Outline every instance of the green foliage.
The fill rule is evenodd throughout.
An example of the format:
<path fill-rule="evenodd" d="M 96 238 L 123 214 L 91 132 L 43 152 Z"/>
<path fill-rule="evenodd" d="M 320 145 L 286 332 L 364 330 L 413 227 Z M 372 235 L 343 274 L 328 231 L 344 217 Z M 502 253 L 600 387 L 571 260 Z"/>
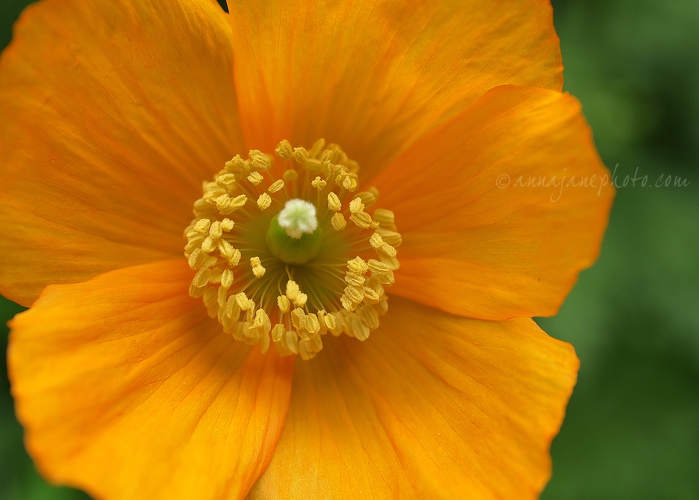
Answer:
<path fill-rule="evenodd" d="M 648 177 L 653 184 L 660 175 L 685 178 L 691 183 L 685 188 L 631 186 L 619 188 L 599 262 L 582 277 L 556 317 L 538 321 L 549 334 L 573 343 L 581 360 L 579 379 L 563 428 L 553 445 L 553 477 L 542 499 L 699 499 L 699 190 L 696 161 L 699 143 L 699 3 L 691 0 L 576 1 L 554 2 L 556 26 L 560 36 L 564 61 L 566 89 L 581 100 L 600 152 L 609 169 L 616 167 L 618 184 L 627 176 Z"/>

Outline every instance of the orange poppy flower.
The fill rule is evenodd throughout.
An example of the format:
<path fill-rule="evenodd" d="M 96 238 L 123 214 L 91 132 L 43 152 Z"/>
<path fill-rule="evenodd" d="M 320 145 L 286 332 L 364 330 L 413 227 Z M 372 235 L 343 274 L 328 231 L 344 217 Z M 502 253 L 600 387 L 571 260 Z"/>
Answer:
<path fill-rule="evenodd" d="M 600 179 L 605 173 L 576 100 L 561 92 L 562 68 L 549 2 L 520 0 L 504 6 L 491 0 L 418 2 L 273 0 L 231 2 L 228 16 L 212 1 L 45 0 L 26 9 L 0 62 L 0 152 L 1 292 L 30 309 L 13 320 L 9 357 L 12 388 L 29 451 L 46 479 L 83 488 L 97 498 L 378 497 L 535 498 L 550 476 L 549 446 L 560 425 L 579 365 L 571 346 L 547 337 L 530 318 L 555 313 L 580 271 L 596 258 L 612 198 L 611 187 L 551 184 L 551 179 Z M 522 179 L 545 179 L 533 186 Z"/>

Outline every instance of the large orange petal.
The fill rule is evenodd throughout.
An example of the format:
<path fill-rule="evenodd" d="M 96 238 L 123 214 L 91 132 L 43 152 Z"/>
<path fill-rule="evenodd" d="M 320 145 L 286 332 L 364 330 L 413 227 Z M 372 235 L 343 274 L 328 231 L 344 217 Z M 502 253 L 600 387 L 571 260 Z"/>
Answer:
<path fill-rule="evenodd" d="M 265 356 L 224 334 L 216 321 L 207 317 L 200 302 L 186 295 L 191 272 L 183 261 L 167 261 L 109 272 L 82 284 L 49 286 L 30 310 L 13 320 L 9 354 L 10 374 L 19 418 L 26 428 L 26 444 L 42 473 L 54 482 L 79 486 L 99 498 L 198 498 L 242 498 L 269 463 L 282 428 L 290 394 L 293 360 L 270 353 Z"/>
<path fill-rule="evenodd" d="M 138 1 L 116 0 L 47 0 L 28 8 L 16 25 L 14 41 L 0 59 L 0 221 L 5 235 L 0 242 L 0 293 L 28 306 L 47 284 L 82 281 L 110 269 L 179 255 L 182 245 L 181 233 L 191 218 L 191 204 L 200 195 L 201 183 L 242 147 L 233 82 L 231 32 L 225 13 L 209 0 Z"/>
<path fill-rule="evenodd" d="M 425 136 L 382 172 L 376 183 L 381 193 L 380 204 L 393 210 L 404 240 L 399 252 L 401 268 L 390 291 L 460 315 L 494 320 L 554 314 L 574 283 L 580 270 L 592 264 L 598 254 L 613 195 L 610 179 L 596 152 L 589 128 L 581 115 L 579 103 L 569 95 L 547 90 L 506 86 L 492 90 L 455 119 Z"/>
<path fill-rule="evenodd" d="M 514 0 L 505 4 L 491 0 L 367 0 L 324 2 L 305 0 L 229 0 L 236 52 L 235 72 L 243 128 L 249 143 L 261 148 L 273 148 L 282 137 L 307 146 L 320 136 L 338 143 L 360 164 L 367 177 L 423 134 L 462 110 L 490 88 L 505 84 L 540 86 L 560 90 L 562 83 L 559 41 L 553 28 L 550 2 L 541 0 Z"/>
<path fill-rule="evenodd" d="M 270 466 L 253 489 L 252 497 L 335 498 L 407 498 L 534 498 L 542 489 L 550 475 L 549 446 L 563 419 L 565 405 L 575 384 L 578 361 L 571 346 L 548 337 L 528 318 L 499 323 L 461 318 L 399 298 L 392 301 L 380 328 L 364 344 L 352 339 L 330 342 L 312 362 L 297 363 L 291 403 L 285 427 Z"/>

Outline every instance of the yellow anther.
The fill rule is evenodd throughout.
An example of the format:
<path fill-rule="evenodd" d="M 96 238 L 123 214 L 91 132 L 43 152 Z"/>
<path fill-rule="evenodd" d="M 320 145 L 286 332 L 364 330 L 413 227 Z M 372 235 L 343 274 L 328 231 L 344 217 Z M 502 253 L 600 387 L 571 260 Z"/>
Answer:
<path fill-rule="evenodd" d="M 394 228 L 394 214 L 392 211 L 385 209 L 376 209 L 373 213 L 373 219 L 379 223 L 381 227 L 392 229 Z"/>
<path fill-rule="evenodd" d="M 264 354 L 268 351 L 270 343 L 269 335 L 265 333 L 261 336 L 259 341 L 262 354 Z"/>
<path fill-rule="evenodd" d="M 300 292 L 300 288 L 296 282 L 292 280 L 288 280 L 286 284 L 285 295 L 292 301 L 297 297 Z"/>
<path fill-rule="evenodd" d="M 319 335 L 315 335 L 310 339 L 309 343 L 312 350 L 314 354 L 322 350 L 323 345 L 322 344 L 322 340 L 320 336 Z"/>
<path fill-rule="evenodd" d="M 332 211 L 338 212 L 341 208 L 341 203 L 338 197 L 334 192 L 330 192 L 327 197 L 328 208 Z"/>
<path fill-rule="evenodd" d="M 306 304 L 307 300 L 307 295 L 301 292 L 299 287 L 297 283 L 292 280 L 289 280 L 286 285 L 286 295 L 293 304 L 297 307 L 302 307 Z"/>
<path fill-rule="evenodd" d="M 284 185 L 284 180 L 280 179 L 272 183 L 268 189 L 269 193 L 275 193 L 283 189 Z"/>
<path fill-rule="evenodd" d="M 390 272 L 390 268 L 384 263 L 374 259 L 369 259 L 367 263 L 368 267 L 372 274 L 385 275 Z"/>
<path fill-rule="evenodd" d="M 217 243 L 209 236 L 207 236 L 202 243 L 201 246 L 202 251 L 209 253 L 213 252 L 216 248 L 217 247 Z"/>
<path fill-rule="evenodd" d="M 206 254 L 202 252 L 200 248 L 196 248 L 190 255 L 188 259 L 188 265 L 192 270 L 196 270 L 200 268 Z"/>
<path fill-rule="evenodd" d="M 392 269 L 390 267 L 388 273 L 384 274 L 378 274 L 372 275 L 377 278 L 378 282 L 382 284 L 389 285 L 393 284 L 395 281 L 394 273 Z M 392 259 L 396 260 L 397 263 L 397 259 Z"/>
<path fill-rule="evenodd" d="M 198 232 L 199 233 L 205 233 L 209 230 L 210 224 L 211 223 L 210 219 L 206 218 L 207 219 L 202 219 L 197 222 L 194 226 L 194 231 Z"/>
<path fill-rule="evenodd" d="M 371 246 L 375 249 L 379 249 L 384 243 L 384 242 L 381 236 L 376 232 L 374 233 L 373 233 L 369 240 Z"/>
<path fill-rule="evenodd" d="M 272 158 L 269 156 L 258 150 L 250 150 L 249 155 L 251 162 L 251 168 L 258 171 L 264 171 L 269 170 L 272 164 Z"/>
<path fill-rule="evenodd" d="M 205 287 L 208 283 L 211 276 L 211 268 L 200 268 L 195 275 L 192 281 L 192 283 L 196 288 L 200 288 Z"/>
<path fill-rule="evenodd" d="M 280 324 L 276 324 L 272 329 L 271 333 L 273 342 L 277 343 L 281 341 L 286 331 L 284 325 Z"/>
<path fill-rule="evenodd" d="M 291 160 L 293 157 L 293 149 L 289 141 L 285 139 L 281 141 L 275 150 L 276 154 L 283 160 Z"/>
<path fill-rule="evenodd" d="M 379 325 L 379 315 L 373 307 L 365 306 L 358 309 L 357 312 L 361 319 L 364 324 L 371 329 L 376 329 Z"/>
<path fill-rule="evenodd" d="M 378 253 L 387 257 L 392 258 L 396 257 L 397 253 L 396 249 L 392 246 L 387 243 L 384 242 L 377 250 Z"/>
<path fill-rule="evenodd" d="M 200 288 L 195 286 L 194 283 L 190 283 L 189 290 L 188 292 L 190 296 L 194 298 L 198 298 L 202 297 L 202 296 L 207 289 L 206 287 L 202 287 Z"/>
<path fill-rule="evenodd" d="M 224 173 L 226 174 L 218 175 L 216 178 L 216 182 L 219 186 L 226 187 L 231 185 L 235 183 L 236 179 L 234 174 L 230 173 Z"/>
<path fill-rule="evenodd" d="M 211 267 L 212 274 L 210 279 L 209 282 L 215 284 L 219 284 L 222 272 L 222 269 L 219 267 L 212 267 L 210 265 L 205 267 Z M 210 259 L 213 259 L 213 263 L 217 262 L 216 261 L 216 258 L 212 256 L 211 255 Z"/>
<path fill-rule="evenodd" d="M 349 271 L 348 271 L 344 277 L 345 282 L 356 287 L 362 287 L 365 281 L 365 276 Z"/>
<path fill-rule="evenodd" d="M 226 189 L 220 186 L 215 183 L 209 183 L 205 185 L 203 197 L 204 199 L 209 201 L 214 200 L 218 197 L 226 193 Z"/>
<path fill-rule="evenodd" d="M 221 254 L 227 261 L 230 266 L 234 267 L 238 265 L 242 256 L 241 252 L 237 249 L 233 248 L 228 242 L 224 240 L 219 240 L 219 250 Z"/>
<path fill-rule="evenodd" d="M 343 294 L 340 298 L 340 300 L 342 307 L 346 310 L 350 312 L 356 309 L 357 306 L 358 305 L 345 295 Z"/>
<path fill-rule="evenodd" d="M 244 206 L 247 201 L 247 197 L 244 195 L 239 195 L 234 198 L 229 197 L 226 193 L 216 198 L 215 203 L 218 210 L 221 215 L 227 215 L 235 211 Z"/>
<path fill-rule="evenodd" d="M 238 155 L 237 155 L 225 163 L 225 168 L 227 172 L 234 173 L 240 173 L 244 174 L 248 172 L 249 168 L 246 162 Z"/>
<path fill-rule="evenodd" d="M 252 266 L 252 271 L 256 278 L 260 278 L 265 274 L 266 270 L 262 265 L 261 262 L 260 258 L 256 256 L 257 257 L 252 257 L 250 260 L 251 268 Z"/>
<path fill-rule="evenodd" d="M 312 187 L 313 187 L 319 190 L 319 191 L 324 189 L 326 187 L 327 183 L 326 181 L 321 179 L 321 177 L 317 176 L 311 183 Z"/>
<path fill-rule="evenodd" d="M 225 269 L 222 274 L 221 277 L 221 286 L 226 289 L 229 289 L 232 285 L 234 280 L 234 276 L 232 271 L 229 269 Z"/>
<path fill-rule="evenodd" d="M 365 206 L 365 207 L 369 207 L 375 203 L 377 199 L 377 195 L 373 192 L 369 191 L 363 191 L 365 192 L 360 192 L 357 196 L 361 199 Z"/>
<path fill-rule="evenodd" d="M 227 295 L 229 290 L 222 285 L 218 287 L 217 300 L 218 310 L 225 306 L 228 295 Z"/>
<path fill-rule="evenodd" d="M 277 303 L 280 310 L 283 314 L 285 314 L 289 312 L 290 308 L 290 303 L 289 299 L 285 296 L 281 295 L 277 297 Z"/>
<path fill-rule="evenodd" d="M 323 173 L 327 179 L 334 179 L 342 169 L 341 165 L 336 165 L 332 159 L 325 159 L 323 166 Z"/>
<path fill-rule="evenodd" d="M 384 293 L 384 289 L 379 280 L 377 276 L 372 275 L 367 279 L 365 283 L 365 287 L 367 287 L 377 292 L 378 295 L 382 296 Z"/>
<path fill-rule="evenodd" d="M 192 230 L 188 232 L 185 236 L 187 237 L 187 243 L 184 248 L 185 253 L 188 254 L 192 253 L 192 250 L 201 246 L 201 242 L 204 241 L 205 236 Z"/>
<path fill-rule="evenodd" d="M 237 321 L 237 319 L 240 314 L 241 310 L 240 303 L 237 298 L 237 295 L 228 297 L 226 305 L 224 311 L 224 315 Z M 247 304 L 247 298 L 246 301 Z"/>
<path fill-rule="evenodd" d="M 298 355 L 298 348 L 299 338 L 297 334 L 292 330 L 287 331 L 285 336 L 286 348 L 291 352 Z"/>
<path fill-rule="evenodd" d="M 365 274 L 369 269 L 368 264 L 361 258 L 358 256 L 353 259 L 347 261 L 347 267 L 350 272 L 355 273 L 361 275 Z"/>
<path fill-rule="evenodd" d="M 342 183 L 342 187 L 352 192 L 357 188 L 358 184 L 356 179 L 350 176 L 347 176 L 343 178 Z"/>
<path fill-rule="evenodd" d="M 302 359 L 302 360 L 307 361 L 313 358 L 314 357 L 314 353 L 313 353 L 308 350 L 307 344 L 305 341 L 301 340 L 298 345 L 299 355 Z"/>
<path fill-rule="evenodd" d="M 379 255 L 380 260 L 384 263 L 388 265 L 393 271 L 397 270 L 400 268 L 400 264 L 397 258 L 393 257 L 389 257 L 385 255 L 381 254 L 383 255 Z"/>
<path fill-rule="evenodd" d="M 329 330 L 335 330 L 337 326 L 337 324 L 336 317 L 332 314 L 328 313 L 326 314 L 325 314 L 323 319 L 325 323 L 325 324 Z"/>
<path fill-rule="evenodd" d="M 340 231 L 346 228 L 346 221 L 342 213 L 338 212 L 332 216 L 331 220 L 331 224 L 333 228 L 337 231 Z"/>
<path fill-rule="evenodd" d="M 262 210 L 264 210 L 270 207 L 272 202 L 272 200 L 269 194 L 267 193 L 262 193 L 258 198 L 257 203 L 258 207 Z"/>
<path fill-rule="evenodd" d="M 351 300 L 356 303 L 360 303 L 364 297 L 363 289 L 350 285 L 344 288 L 344 294 Z"/>
<path fill-rule="evenodd" d="M 210 267 L 214 266 L 217 262 L 217 258 L 215 256 L 211 255 L 204 254 L 204 258 L 199 267 Z"/>
<path fill-rule="evenodd" d="M 370 228 L 375 226 L 369 214 L 365 212 L 361 211 L 362 212 L 354 213 L 350 216 L 350 220 L 356 225 L 361 228 L 366 229 Z M 375 225 L 378 226 L 378 224 Z"/>
<path fill-rule="evenodd" d="M 402 237 L 398 232 L 383 228 L 379 228 L 375 231 L 382 237 L 383 241 L 389 244 L 394 247 L 400 246 L 402 242 Z"/>
<path fill-rule="evenodd" d="M 291 318 L 292 324 L 297 330 L 301 329 L 305 329 L 305 312 L 300 308 L 295 308 L 291 313 Z"/>
<path fill-rule="evenodd" d="M 216 316 L 216 311 L 218 307 L 218 301 L 217 303 L 218 293 L 218 289 L 215 287 L 207 287 L 202 297 L 207 310 L 208 315 L 212 318 Z"/>
<path fill-rule="evenodd" d="M 247 311 L 250 307 L 250 302 L 244 292 L 241 292 L 235 295 L 235 299 L 241 311 Z"/>
<path fill-rule="evenodd" d="M 222 226 L 220 221 L 216 221 L 211 224 L 209 231 L 209 235 L 212 239 L 216 240 L 218 239 L 222 236 L 223 232 Z"/>
<path fill-rule="evenodd" d="M 362 287 L 363 296 L 364 300 L 370 304 L 377 304 L 380 299 L 382 295 L 377 292 L 373 289 L 368 287 Z"/>
<path fill-rule="evenodd" d="M 256 186 L 260 184 L 264 179 L 264 178 L 258 171 L 254 171 L 249 175 L 247 176 L 247 180 Z"/>
<path fill-rule="evenodd" d="M 348 327 L 349 333 L 356 338 L 361 341 L 365 341 L 369 336 L 370 332 L 370 328 L 361 321 L 361 317 L 357 314 L 353 314 L 349 316 L 347 323 Z"/>
<path fill-rule="evenodd" d="M 305 148 L 301 147 L 294 148 L 293 155 L 293 156 L 297 163 L 304 165 L 308 159 L 308 153 Z"/>
<path fill-rule="evenodd" d="M 248 302 L 248 306 L 246 310 L 246 321 L 251 323 L 254 319 L 256 307 L 255 301 L 249 298 Z"/>
<path fill-rule="evenodd" d="M 234 228 L 235 222 L 227 218 L 224 218 L 221 222 L 221 227 L 224 232 L 230 232 Z"/>
<path fill-rule="evenodd" d="M 306 303 L 308 298 L 306 294 L 304 293 L 299 293 L 292 302 L 293 302 L 296 307 L 301 307 L 305 306 Z"/>
<path fill-rule="evenodd" d="M 351 214 L 355 214 L 363 212 L 364 208 L 364 205 L 360 197 L 356 197 L 350 202 L 349 207 Z"/>
<path fill-rule="evenodd" d="M 298 173 L 294 170 L 286 170 L 283 175 L 283 180 L 286 182 L 291 182 L 295 181 L 298 177 Z"/>
<path fill-rule="evenodd" d="M 260 308 L 255 312 L 255 315 L 252 327 L 259 330 L 263 334 L 267 334 L 271 329 L 271 323 L 269 318 L 264 309 Z"/>
<path fill-rule="evenodd" d="M 323 335 L 327 334 L 328 329 L 324 319 L 325 317 L 326 311 L 321 309 L 317 312 L 317 316 L 319 324 L 319 335 Z"/>
<path fill-rule="evenodd" d="M 309 333 L 314 334 L 318 333 L 320 330 L 320 323 L 316 314 L 310 312 L 305 318 L 305 328 Z"/>
<path fill-rule="evenodd" d="M 226 260 L 230 262 L 233 258 L 235 254 L 235 250 L 229 242 L 225 240 L 220 239 L 217 244 L 219 252 Z"/>
<path fill-rule="evenodd" d="M 313 158 L 309 157 L 306 161 L 304 165 L 307 171 L 311 173 L 317 173 L 322 171 L 323 167 L 322 163 L 320 160 Z"/>

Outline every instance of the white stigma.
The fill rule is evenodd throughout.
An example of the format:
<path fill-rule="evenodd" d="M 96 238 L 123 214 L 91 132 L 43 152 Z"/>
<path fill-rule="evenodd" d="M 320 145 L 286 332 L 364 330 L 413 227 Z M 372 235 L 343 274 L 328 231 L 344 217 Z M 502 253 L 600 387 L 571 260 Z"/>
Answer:
<path fill-rule="evenodd" d="M 316 214 L 316 209 L 314 205 L 306 201 L 299 199 L 292 199 L 287 201 L 284 208 L 278 215 L 278 222 L 280 226 L 284 228 L 288 236 L 295 239 L 301 238 L 304 233 L 311 234 L 316 230 L 318 224 Z"/>

